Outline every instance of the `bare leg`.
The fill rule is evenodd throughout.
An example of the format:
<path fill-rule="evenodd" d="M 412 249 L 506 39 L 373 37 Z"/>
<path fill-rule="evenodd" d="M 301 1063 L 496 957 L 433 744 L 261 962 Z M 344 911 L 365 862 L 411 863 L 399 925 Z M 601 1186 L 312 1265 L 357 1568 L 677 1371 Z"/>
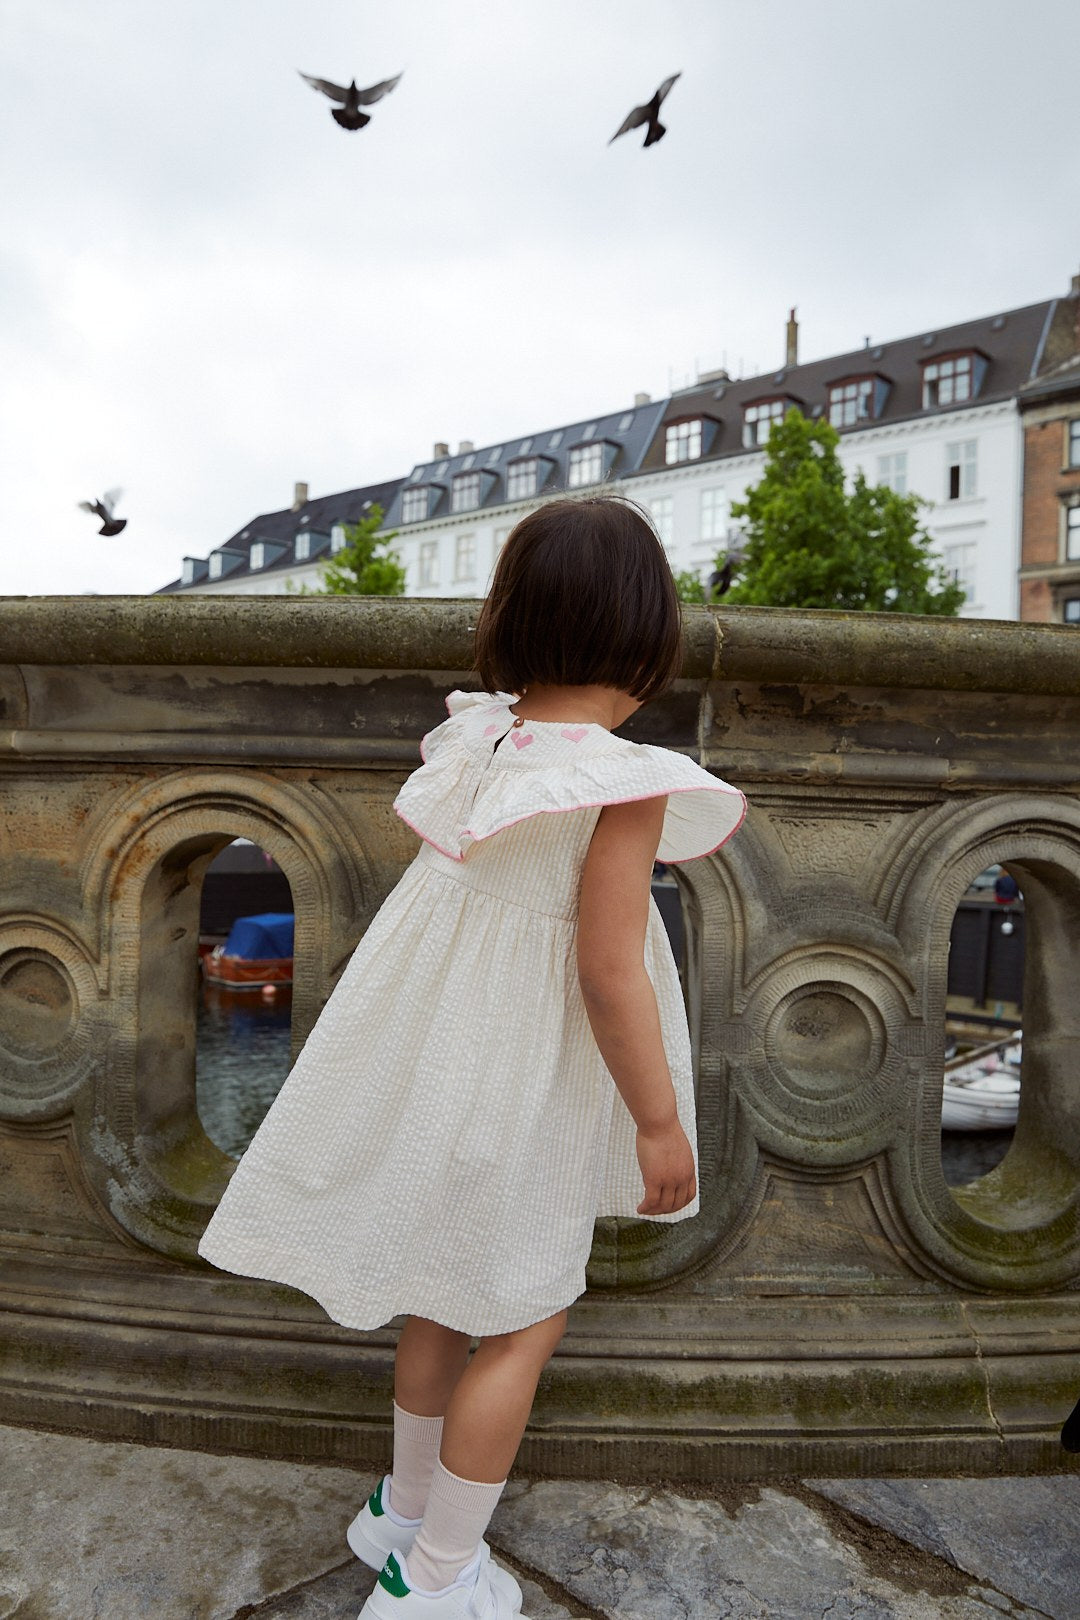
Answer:
<path fill-rule="evenodd" d="M 443 1467 L 464 1480 L 499 1484 L 508 1476 L 522 1438 L 535 1395 L 539 1376 L 566 1329 L 566 1309 L 549 1318 L 514 1332 L 484 1337 L 475 1353 L 459 1375 L 446 1407 L 440 1458 Z"/>
<path fill-rule="evenodd" d="M 440 1416 L 445 1413 L 450 1396 L 467 1362 L 471 1343 L 470 1336 L 419 1316 L 410 1316 L 400 1334 L 395 1358 L 395 1400 L 402 1409 L 418 1416 Z"/>

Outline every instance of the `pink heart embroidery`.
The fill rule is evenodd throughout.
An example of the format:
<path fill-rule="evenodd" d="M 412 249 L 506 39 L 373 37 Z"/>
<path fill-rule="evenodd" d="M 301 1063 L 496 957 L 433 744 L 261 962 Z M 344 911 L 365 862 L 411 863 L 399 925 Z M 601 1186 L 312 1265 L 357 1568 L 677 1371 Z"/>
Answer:
<path fill-rule="evenodd" d="M 500 727 L 498 723 L 493 723 L 485 728 L 484 737 L 489 736 L 499 731 Z"/>
<path fill-rule="evenodd" d="M 576 743 L 581 741 L 587 733 L 587 727 L 578 727 L 574 728 L 563 728 L 561 734 L 563 737 Z"/>
<path fill-rule="evenodd" d="M 516 731 L 511 733 L 515 747 L 519 750 L 527 746 L 532 743 L 534 739 L 532 734 L 523 734 Z"/>

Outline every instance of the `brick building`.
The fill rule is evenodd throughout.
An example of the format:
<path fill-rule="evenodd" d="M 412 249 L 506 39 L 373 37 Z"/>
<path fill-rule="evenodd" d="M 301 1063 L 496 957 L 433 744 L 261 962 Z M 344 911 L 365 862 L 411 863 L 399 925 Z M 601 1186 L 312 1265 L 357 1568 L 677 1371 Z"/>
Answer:
<path fill-rule="evenodd" d="M 1020 582 L 1020 620 L 1072 624 L 1080 628 L 1080 277 L 1073 276 L 1070 294 L 1056 302 L 1037 372 L 1018 392 L 1024 448 Z"/>

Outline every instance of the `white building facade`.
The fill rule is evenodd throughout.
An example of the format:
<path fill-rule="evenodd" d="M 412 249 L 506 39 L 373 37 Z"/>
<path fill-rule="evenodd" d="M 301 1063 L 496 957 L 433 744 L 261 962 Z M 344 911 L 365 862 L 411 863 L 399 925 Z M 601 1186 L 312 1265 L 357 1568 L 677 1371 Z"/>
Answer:
<path fill-rule="evenodd" d="M 789 324 L 787 364 L 771 375 L 735 381 L 719 371 L 657 403 L 639 394 L 631 407 L 485 446 L 435 444 L 431 459 L 414 465 L 407 477 L 311 502 L 300 484 L 291 510 L 258 517 L 206 559 L 185 558 L 182 578 L 164 589 L 270 595 L 319 584 L 319 563 L 342 545 L 346 524 L 366 514 L 377 500 L 406 575 L 406 593 L 420 598 L 484 595 L 500 548 L 517 520 L 551 495 L 602 489 L 620 491 L 649 510 L 675 571 L 687 570 L 706 581 L 718 555 L 738 543 L 739 524 L 731 509 L 761 476 L 768 431 L 792 405 L 813 421 L 827 416 L 840 433 L 839 456 L 846 471 L 924 498 L 922 521 L 944 566 L 965 588 L 964 615 L 1018 620 L 1023 468 L 1018 390 L 1038 369 L 1054 304 L 1050 302 L 800 365 L 794 316 Z"/>

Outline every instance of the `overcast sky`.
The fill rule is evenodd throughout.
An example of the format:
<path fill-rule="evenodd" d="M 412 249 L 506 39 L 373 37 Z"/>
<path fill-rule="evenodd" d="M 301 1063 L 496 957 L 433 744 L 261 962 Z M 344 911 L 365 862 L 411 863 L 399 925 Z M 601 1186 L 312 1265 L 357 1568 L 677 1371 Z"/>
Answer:
<path fill-rule="evenodd" d="M 403 474 L 439 440 L 488 442 L 624 406 L 639 389 L 658 396 L 721 363 L 744 376 L 781 363 L 788 306 L 798 305 L 804 360 L 1062 294 L 1080 263 L 1080 5 L 1071 0 L 385 0 L 0 0 L 0 449 L 6 493 L 0 592 L 148 592 L 177 577 L 182 554 L 205 555 L 257 513 L 289 505 L 296 479 L 317 495 Z M 296 71 L 363 85 L 405 71 L 364 131 L 346 133 Z M 640 132 L 606 144 L 626 112 L 677 69 L 683 73 L 666 103 L 667 138 L 645 152 Z M 75 503 L 122 484 L 129 528 L 109 542 Z"/>

